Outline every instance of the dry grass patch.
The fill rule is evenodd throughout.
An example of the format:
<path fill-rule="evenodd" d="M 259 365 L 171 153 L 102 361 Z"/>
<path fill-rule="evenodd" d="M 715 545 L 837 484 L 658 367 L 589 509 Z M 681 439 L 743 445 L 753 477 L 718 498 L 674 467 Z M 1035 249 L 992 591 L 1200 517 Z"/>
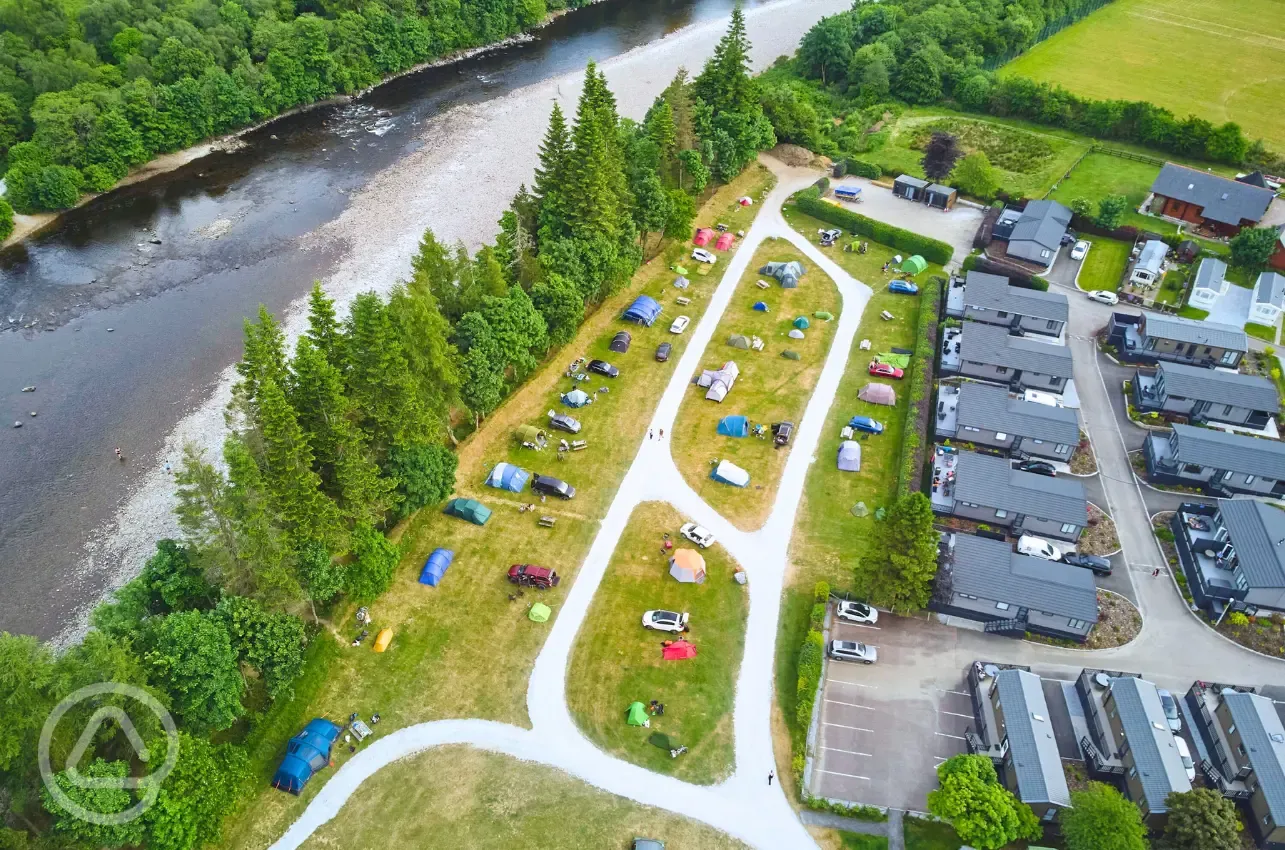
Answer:
<path fill-rule="evenodd" d="M 1100 588 L 1097 593 L 1099 620 L 1083 647 L 1090 649 L 1105 649 L 1124 645 L 1133 640 L 1140 632 L 1142 625 L 1142 617 L 1136 606 L 1123 596 Z"/>
<path fill-rule="evenodd" d="M 1083 553 L 1104 556 L 1117 552 L 1121 547 L 1114 520 L 1095 504 L 1089 503 L 1088 510 L 1089 521 L 1078 543 L 1078 550 Z"/>

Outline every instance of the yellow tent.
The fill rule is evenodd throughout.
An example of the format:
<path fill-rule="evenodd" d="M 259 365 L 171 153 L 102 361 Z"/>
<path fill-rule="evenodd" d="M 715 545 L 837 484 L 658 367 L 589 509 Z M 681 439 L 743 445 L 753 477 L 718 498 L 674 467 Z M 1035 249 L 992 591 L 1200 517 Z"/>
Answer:
<path fill-rule="evenodd" d="M 386 650 L 392 639 L 393 633 L 390 628 L 383 628 L 377 635 L 373 646 L 374 652 L 381 653 Z"/>

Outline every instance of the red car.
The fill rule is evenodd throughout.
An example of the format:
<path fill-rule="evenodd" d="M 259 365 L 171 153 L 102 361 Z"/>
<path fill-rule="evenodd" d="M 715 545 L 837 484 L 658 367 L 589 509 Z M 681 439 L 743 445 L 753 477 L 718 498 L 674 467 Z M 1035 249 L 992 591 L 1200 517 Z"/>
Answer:
<path fill-rule="evenodd" d="M 554 570 L 530 564 L 514 564 L 508 572 L 508 580 L 514 584 L 541 589 L 547 589 L 558 586 L 560 578 Z"/>
<path fill-rule="evenodd" d="M 897 379 L 903 378 L 904 374 L 903 370 L 888 364 L 877 362 L 871 362 L 868 371 L 870 375 L 874 376 L 889 377 Z"/>

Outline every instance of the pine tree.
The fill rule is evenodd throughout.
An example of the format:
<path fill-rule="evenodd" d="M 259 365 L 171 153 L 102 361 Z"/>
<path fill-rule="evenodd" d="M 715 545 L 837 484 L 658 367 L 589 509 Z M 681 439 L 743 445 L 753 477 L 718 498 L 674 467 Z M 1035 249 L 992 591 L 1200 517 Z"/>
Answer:
<path fill-rule="evenodd" d="M 933 528 L 933 516 L 930 502 L 922 493 L 914 492 L 900 498 L 892 505 L 885 520 L 877 526 L 879 545 L 875 554 L 857 570 L 856 584 L 864 589 L 873 603 L 900 612 L 922 609 L 930 599 L 932 582 L 937 570 L 938 537 Z"/>
<path fill-rule="evenodd" d="M 660 159 L 659 174 L 671 185 L 676 185 L 678 180 L 677 139 L 677 132 L 674 120 L 673 110 L 669 102 L 661 98 L 655 103 L 647 116 L 645 128 L 647 136 L 655 145 Z"/>
<path fill-rule="evenodd" d="M 238 548 L 236 560 L 225 564 L 219 583 L 227 591 L 253 597 L 270 605 L 296 598 L 302 592 L 295 575 L 286 536 L 277 524 L 270 508 L 261 470 L 245 442 L 239 435 L 233 434 L 224 441 L 223 454 L 228 470 L 228 485 L 224 493 L 224 508 L 237 530 Z"/>
<path fill-rule="evenodd" d="M 533 192 L 539 204 L 539 226 L 543 232 L 546 228 L 554 236 L 566 234 L 568 225 L 567 197 L 566 193 L 571 149 L 571 138 L 560 105 L 555 101 L 544 140 L 540 148 L 540 163 L 536 171 Z"/>
<path fill-rule="evenodd" d="M 695 83 L 696 94 L 717 113 L 723 112 L 750 113 L 759 108 L 754 84 L 749 74 L 749 44 L 742 10 L 738 4 L 733 11 L 728 30 L 717 46 Z"/>
<path fill-rule="evenodd" d="M 417 384 L 417 395 L 426 421 L 438 423 L 440 428 L 454 443 L 454 437 L 450 429 L 451 409 L 458 399 L 460 383 L 457 351 L 450 341 L 451 326 L 438 309 L 432 291 L 416 277 L 408 286 L 395 286 L 390 295 L 388 306 L 389 315 L 399 336 L 409 369 Z"/>
<path fill-rule="evenodd" d="M 382 458 L 393 443 L 424 439 L 434 431 L 433 423 L 427 417 L 398 334 L 391 321 L 388 309 L 374 293 L 364 293 L 354 298 L 347 326 L 347 346 L 348 368 L 346 374 L 350 399 L 355 403 L 359 421 L 370 436 L 377 457 Z"/>
<path fill-rule="evenodd" d="M 612 240 L 620 235 L 624 216 L 622 200 L 627 196 L 627 187 L 623 170 L 623 156 L 613 122 L 615 113 L 614 100 L 606 89 L 605 82 L 591 61 L 587 67 L 573 131 L 573 149 L 569 159 L 567 186 L 570 230 L 573 236 L 582 240 L 602 235 Z"/>
<path fill-rule="evenodd" d="M 456 282 L 457 264 L 450 251 L 436 239 L 431 229 L 427 229 L 421 239 L 417 253 L 412 259 L 412 284 L 430 290 L 442 314 L 450 321 L 455 321 L 464 311 L 459 307 L 460 291 Z"/>
<path fill-rule="evenodd" d="M 354 525 L 382 526 L 385 518 L 397 503 L 396 481 L 382 476 L 371 455 L 365 434 L 353 424 L 344 421 L 341 426 L 335 464 L 335 474 L 339 494 L 338 505 L 345 518 Z"/>
<path fill-rule="evenodd" d="M 503 267 L 496 255 L 495 249 L 489 245 L 483 245 L 478 251 L 474 258 L 475 280 L 479 291 L 483 297 L 504 297 L 508 290 L 508 282 L 505 276 Z"/>
<path fill-rule="evenodd" d="M 284 334 L 265 306 L 259 305 L 258 322 L 244 321 L 245 345 L 243 358 L 235 368 L 242 379 L 237 386 L 246 399 L 252 403 L 257 400 L 260 384 L 268 378 L 280 384 L 285 380 L 286 371 Z"/>
<path fill-rule="evenodd" d="M 344 361 L 342 348 L 343 342 L 341 325 L 338 321 L 333 300 L 326 295 L 318 280 L 313 286 L 309 296 L 309 327 L 306 336 L 333 367 L 341 368 Z"/>
<path fill-rule="evenodd" d="M 228 502 L 228 484 L 222 473 L 204 459 L 203 451 L 190 442 L 183 446 L 183 456 L 176 474 L 178 504 L 175 509 L 179 523 L 192 547 L 201 551 L 206 558 L 211 558 L 217 563 L 216 569 L 222 571 L 224 565 L 236 563 L 241 557 L 241 544 L 233 513 Z"/>
<path fill-rule="evenodd" d="M 350 412 L 350 404 L 346 398 L 343 378 L 338 369 L 331 365 L 310 336 L 304 336 L 297 344 L 286 389 L 288 400 L 307 439 L 322 478 L 328 481 L 333 481 L 332 469 L 338 453 L 339 433 L 343 422 Z"/>
<path fill-rule="evenodd" d="M 696 148 L 699 142 L 696 135 L 694 119 L 691 86 L 686 69 L 681 66 L 672 81 L 661 96 L 671 109 L 675 131 L 675 144 L 678 151 L 688 150 Z"/>

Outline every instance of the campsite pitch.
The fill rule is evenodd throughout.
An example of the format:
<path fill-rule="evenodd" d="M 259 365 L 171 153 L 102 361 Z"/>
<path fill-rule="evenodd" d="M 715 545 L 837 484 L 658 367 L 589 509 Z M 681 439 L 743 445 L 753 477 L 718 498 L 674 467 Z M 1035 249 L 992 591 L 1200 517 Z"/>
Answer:
<path fill-rule="evenodd" d="M 637 506 L 619 543 L 576 640 L 567 675 L 567 705 L 579 727 L 601 749 L 632 763 L 694 783 L 711 784 L 729 776 L 734 768 L 733 704 L 735 683 L 743 652 L 749 590 L 732 578 L 736 562 L 717 544 L 700 551 L 706 570 L 704 583 L 681 583 L 670 575 L 669 557 L 676 551 L 696 548 L 677 534 L 685 519 L 666 503 L 648 502 Z M 696 646 L 696 657 L 674 660 L 662 659 L 662 642 L 679 636 L 642 628 L 642 613 L 655 608 L 691 614 L 687 638 Z M 626 710 L 635 701 L 649 707 L 652 699 L 665 704 L 664 716 L 649 716 L 650 728 L 627 725 Z M 667 736 L 671 747 L 686 746 L 688 751 L 676 757 L 650 740 L 657 733 Z M 668 531 L 674 550 L 662 555 L 663 533 Z"/>
<path fill-rule="evenodd" d="M 818 311 L 837 317 L 841 301 L 833 282 L 787 241 L 768 239 L 760 246 L 739 283 L 701 362 L 706 369 L 717 369 L 730 360 L 738 365 L 739 375 L 722 403 L 706 399 L 707 390 L 694 384 L 687 391 L 675 422 L 671 449 L 677 467 L 696 492 L 737 527 L 750 531 L 763 525 L 774 501 L 790 446 L 775 449 L 770 428 L 774 422 L 791 421 L 797 427 L 818 378 L 834 332 L 834 323 L 815 316 Z M 800 261 L 807 268 L 796 288 L 784 289 L 778 281 L 758 272 L 769 261 Z M 732 463 L 749 473 L 749 485 L 742 488 L 710 479 L 714 458 Z M 738 415 L 747 417 L 749 427 L 759 423 L 765 430 L 764 438 L 719 435 L 719 420 Z M 736 348 L 728 342 L 737 335 L 751 343 L 755 335 L 763 341 L 762 350 Z M 803 329 L 795 326 L 800 316 L 808 323 Z M 797 353 L 797 360 L 781 356 L 787 351 Z M 760 279 L 770 283 L 766 290 L 756 285 Z M 803 339 L 788 336 L 795 330 Z M 754 307 L 765 304 L 766 311 Z"/>

